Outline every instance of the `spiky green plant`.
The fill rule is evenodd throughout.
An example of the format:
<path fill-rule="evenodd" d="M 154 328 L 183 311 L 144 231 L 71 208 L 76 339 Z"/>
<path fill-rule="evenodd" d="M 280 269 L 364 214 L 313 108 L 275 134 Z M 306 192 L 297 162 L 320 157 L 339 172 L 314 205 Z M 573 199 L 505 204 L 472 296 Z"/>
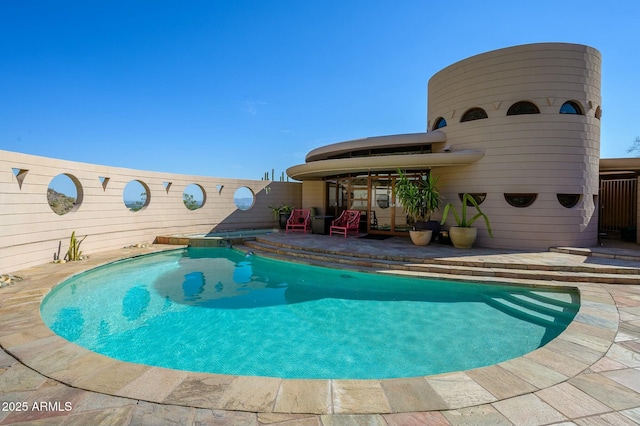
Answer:
<path fill-rule="evenodd" d="M 444 225 L 450 209 L 453 213 L 458 227 L 470 227 L 475 221 L 481 217 L 484 219 L 489 235 L 493 238 L 491 227 L 487 215 L 483 213 L 475 199 L 470 194 L 466 193 L 462 197 L 462 201 L 461 214 L 459 215 L 455 207 L 452 203 L 449 203 L 444 207 L 441 225 Z M 467 208 L 468 204 L 474 205 L 478 213 L 468 220 L 467 219 Z"/>
<path fill-rule="evenodd" d="M 69 247 L 65 259 L 69 261 L 76 261 L 82 259 L 82 253 L 79 249 L 80 245 L 84 240 L 87 236 L 84 237 L 80 240 L 76 239 L 75 235 L 75 231 L 73 231 L 71 237 Z"/>
<path fill-rule="evenodd" d="M 421 179 L 413 180 L 408 178 L 406 174 L 401 170 L 397 170 L 399 177 L 396 182 L 395 187 L 396 194 L 402 205 L 405 212 L 415 221 L 429 221 L 432 213 L 439 209 L 441 200 L 441 196 L 437 187 L 439 177 L 430 173 L 426 179 Z"/>

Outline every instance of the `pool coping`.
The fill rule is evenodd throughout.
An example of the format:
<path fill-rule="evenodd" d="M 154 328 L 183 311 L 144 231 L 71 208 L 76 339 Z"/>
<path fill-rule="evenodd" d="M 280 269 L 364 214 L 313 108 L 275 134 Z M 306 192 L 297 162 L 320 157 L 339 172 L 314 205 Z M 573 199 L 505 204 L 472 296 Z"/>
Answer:
<path fill-rule="evenodd" d="M 382 414 L 461 409 L 496 402 L 546 389 L 590 371 L 591 367 L 604 357 L 613 343 L 618 329 L 619 315 L 612 297 L 603 284 L 564 282 L 543 282 L 544 287 L 576 287 L 580 293 L 581 307 L 573 322 L 558 337 L 542 347 L 521 357 L 478 369 L 409 378 L 373 380 L 317 379 L 288 379 L 196 373 L 122 362 L 93 352 L 69 342 L 53 333 L 42 321 L 39 310 L 40 303 L 52 288 L 77 273 L 112 262 L 145 254 L 182 248 L 156 245 L 151 247 L 131 248 L 97 254 L 86 261 L 63 264 L 47 264 L 16 273 L 28 279 L 0 290 L 0 347 L 23 364 L 49 378 L 72 387 L 122 397 L 163 404 L 225 410 L 265 413 L 334 414 Z M 473 277 L 473 281 L 482 281 L 482 277 Z M 535 280 L 525 280 L 536 286 Z"/>

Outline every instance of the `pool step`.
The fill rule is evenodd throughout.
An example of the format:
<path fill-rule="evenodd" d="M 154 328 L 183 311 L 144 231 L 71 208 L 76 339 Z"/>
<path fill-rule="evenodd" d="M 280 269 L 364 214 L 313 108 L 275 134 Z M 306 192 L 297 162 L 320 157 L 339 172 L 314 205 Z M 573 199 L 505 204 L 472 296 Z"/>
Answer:
<path fill-rule="evenodd" d="M 378 271 L 390 270 L 408 275 L 417 274 L 461 280 L 472 280 L 481 276 L 483 280 L 520 280 L 586 282 L 610 284 L 627 284 L 640 285 L 640 269 L 612 267 L 588 267 L 573 268 L 569 271 L 558 266 L 513 263 L 506 265 L 496 263 L 449 259 L 427 259 L 407 258 L 400 256 L 367 256 L 336 251 L 304 248 L 282 243 L 263 240 L 258 238 L 254 241 L 245 241 L 243 244 L 258 254 L 285 259 L 301 261 L 324 266 L 340 266 L 363 269 L 370 272 L 372 269 Z"/>
<path fill-rule="evenodd" d="M 489 294 L 485 296 L 487 304 L 509 315 L 547 327 L 563 327 L 569 324 L 579 309 L 579 305 L 577 304 L 555 299 L 553 297 L 543 296 L 530 291 L 509 292 L 503 291 L 502 292 Z"/>

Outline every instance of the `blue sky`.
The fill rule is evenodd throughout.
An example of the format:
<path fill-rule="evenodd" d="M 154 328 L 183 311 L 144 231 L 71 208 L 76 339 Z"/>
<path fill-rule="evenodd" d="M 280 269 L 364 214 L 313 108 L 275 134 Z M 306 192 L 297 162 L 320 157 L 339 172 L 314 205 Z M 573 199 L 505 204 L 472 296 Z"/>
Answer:
<path fill-rule="evenodd" d="M 454 3 L 424 1 L 242 0 L 216 1 L 22 0 L 0 2 L 0 149 L 113 166 L 200 175 L 257 179 L 274 169 L 277 177 L 292 165 L 302 163 L 308 151 L 322 145 L 361 137 L 425 131 L 426 124 L 426 89 L 429 78 L 444 67 L 474 54 L 518 44 L 556 41 L 586 44 L 599 49 L 603 56 L 601 157 L 624 157 L 640 130 L 635 109 L 640 95 L 640 1 L 615 1 L 605 4 L 600 1 L 481 2 L 461 0 Z"/>

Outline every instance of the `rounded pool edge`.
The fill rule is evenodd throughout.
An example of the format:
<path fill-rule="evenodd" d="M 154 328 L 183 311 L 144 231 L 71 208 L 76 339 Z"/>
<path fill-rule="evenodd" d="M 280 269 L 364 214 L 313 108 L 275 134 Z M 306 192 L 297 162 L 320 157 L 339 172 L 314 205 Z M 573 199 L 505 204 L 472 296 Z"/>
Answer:
<path fill-rule="evenodd" d="M 164 404 L 226 410 L 273 413 L 330 414 L 364 414 L 446 410 L 485 404 L 536 391 L 563 382 L 587 369 L 605 355 L 616 334 L 619 316 L 611 296 L 603 285 L 570 282 L 562 283 L 555 282 L 552 286 L 577 288 L 580 294 L 580 308 L 575 318 L 559 336 L 546 345 L 523 356 L 494 365 L 471 370 L 399 379 L 366 380 L 318 379 L 288 379 L 196 373 L 122 362 L 90 351 L 67 341 L 50 331 L 40 317 L 40 305 L 49 291 L 63 281 L 81 272 L 116 261 L 155 252 L 177 249 L 173 246 L 124 253 L 122 249 L 111 253 L 110 258 L 85 261 L 60 279 L 60 274 L 51 273 L 29 284 L 39 289 L 38 299 L 27 305 L 2 303 L 0 311 L 11 311 L 12 315 L 0 315 L 0 325 L 6 321 L 22 324 L 13 333 L 0 335 L 0 346 L 24 364 L 45 376 L 73 387 L 106 394 Z M 53 272 L 62 265 L 43 265 Z M 34 289 L 25 289 L 25 293 L 34 293 Z M 501 382 L 508 379 L 507 387 Z"/>

